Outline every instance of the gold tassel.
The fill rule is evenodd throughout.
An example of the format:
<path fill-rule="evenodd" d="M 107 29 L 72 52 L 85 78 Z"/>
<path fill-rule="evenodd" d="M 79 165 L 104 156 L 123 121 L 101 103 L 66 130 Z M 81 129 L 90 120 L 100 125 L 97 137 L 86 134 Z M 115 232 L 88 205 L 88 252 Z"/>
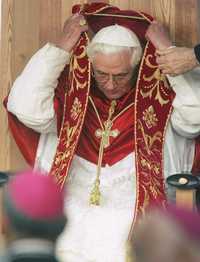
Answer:
<path fill-rule="evenodd" d="M 90 194 L 90 204 L 96 205 L 100 205 L 100 201 L 101 195 L 99 185 L 100 187 L 100 182 L 99 178 L 96 178 L 93 189 L 92 190 Z"/>
<path fill-rule="evenodd" d="M 136 262 L 136 258 L 134 253 L 134 249 L 132 245 L 134 245 L 129 241 L 127 241 L 126 246 L 126 255 L 125 262 Z"/>

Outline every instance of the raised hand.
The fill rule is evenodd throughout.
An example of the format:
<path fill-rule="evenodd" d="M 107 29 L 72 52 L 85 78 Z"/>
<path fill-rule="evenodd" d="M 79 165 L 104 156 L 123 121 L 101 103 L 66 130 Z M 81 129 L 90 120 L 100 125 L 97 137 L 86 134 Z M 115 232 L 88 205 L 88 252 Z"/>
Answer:
<path fill-rule="evenodd" d="M 153 21 L 148 28 L 145 35 L 147 40 L 151 41 L 153 45 L 154 45 L 156 49 L 162 49 L 170 47 L 172 45 L 172 41 L 170 39 L 168 30 L 159 22 L 157 21 Z"/>
<path fill-rule="evenodd" d="M 88 30 L 88 26 L 85 19 L 82 15 L 78 14 L 75 14 L 68 18 L 64 24 L 63 29 L 59 38 L 58 38 L 56 42 L 56 46 L 65 50 L 68 52 L 72 52 L 71 51 L 79 39 L 82 33 Z"/>

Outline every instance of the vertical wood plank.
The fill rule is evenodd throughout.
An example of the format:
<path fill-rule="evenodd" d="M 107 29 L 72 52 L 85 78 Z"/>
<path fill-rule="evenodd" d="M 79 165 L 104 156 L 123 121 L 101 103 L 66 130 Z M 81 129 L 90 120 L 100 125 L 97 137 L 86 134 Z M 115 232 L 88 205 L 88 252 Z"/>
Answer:
<path fill-rule="evenodd" d="M 40 4 L 39 6 L 40 10 L 39 25 L 39 38 L 40 46 L 41 46 L 47 42 L 54 42 L 58 37 L 60 33 L 61 29 L 61 20 L 62 22 L 61 15 L 61 1 L 55 0 L 40 0 Z"/>
<path fill-rule="evenodd" d="M 67 18 L 71 16 L 72 13 L 71 12 L 72 7 L 74 3 L 74 1 L 73 0 L 69 0 L 67 3 L 65 0 L 61 0 L 61 21 L 62 27 Z M 82 3 L 82 1 L 79 1 L 79 3 Z"/>
<path fill-rule="evenodd" d="M 196 190 L 186 190 L 176 189 L 176 205 L 180 207 L 187 208 L 193 210 L 195 207 L 195 198 Z"/>
<path fill-rule="evenodd" d="M 13 1 L 13 22 L 14 26 L 13 28 L 12 51 L 11 64 L 12 76 L 10 80 L 10 85 L 14 81 L 17 76 L 23 69 L 25 65 L 33 54 L 39 47 L 39 25 L 38 23 L 40 15 L 39 0 L 28 0 L 30 1 L 23 0 L 18 1 Z M 25 168 L 27 166 L 16 145 L 13 139 L 11 137 L 10 148 L 10 170 L 19 170 Z"/>
<path fill-rule="evenodd" d="M 0 141 L 1 145 L 0 150 L 0 170 L 8 170 L 10 167 L 10 136 L 8 135 L 7 120 L 5 111 L 2 105 L 3 101 L 9 90 L 11 85 L 12 79 L 12 65 L 13 43 L 13 36 L 14 26 L 13 19 L 14 21 L 13 14 L 13 0 L 8 0 L 7 2 L 3 1 L 1 6 L 2 10 L 1 19 L 2 17 L 1 26 L 1 44 L 0 75 L 0 104 L 1 102 L 0 111 L 1 126 L 0 131 Z"/>
<path fill-rule="evenodd" d="M 176 0 L 175 10 L 176 22 L 174 26 L 175 26 L 175 30 L 176 40 L 177 45 L 183 45 L 192 46 L 198 42 L 200 41 L 199 35 L 200 31 L 200 10 L 199 5 L 200 7 L 200 1 L 194 0 L 186 1 L 188 0 Z"/>

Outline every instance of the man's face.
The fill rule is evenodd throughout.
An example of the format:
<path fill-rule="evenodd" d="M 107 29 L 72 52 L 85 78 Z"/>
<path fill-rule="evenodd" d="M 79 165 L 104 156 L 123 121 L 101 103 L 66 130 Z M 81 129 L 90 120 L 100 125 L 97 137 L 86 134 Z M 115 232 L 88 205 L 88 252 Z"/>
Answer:
<path fill-rule="evenodd" d="M 113 99 L 117 99 L 121 97 L 128 92 L 131 88 L 131 83 L 132 74 L 133 70 L 130 64 L 130 55 L 129 51 L 123 51 L 113 54 L 108 54 L 96 53 L 93 60 L 93 68 L 95 77 L 98 87 L 104 94 L 107 98 L 111 100 Z"/>

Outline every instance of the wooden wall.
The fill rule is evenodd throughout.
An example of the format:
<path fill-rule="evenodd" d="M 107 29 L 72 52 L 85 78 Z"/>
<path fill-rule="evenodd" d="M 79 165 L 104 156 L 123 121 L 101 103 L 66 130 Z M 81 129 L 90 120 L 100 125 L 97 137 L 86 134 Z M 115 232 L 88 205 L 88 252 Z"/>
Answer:
<path fill-rule="evenodd" d="M 10 136 L 7 126 L 6 116 L 2 104 L 3 99 L 7 94 L 11 86 L 13 81 L 22 69 L 32 54 L 47 41 L 53 41 L 58 35 L 62 27 L 64 20 L 70 15 L 72 5 L 76 3 L 83 3 L 88 1 L 58 0 L 2 0 L 1 42 L 0 45 L 1 56 L 0 67 L 0 153 L 0 170 L 18 170 L 24 167 L 25 164 L 14 142 Z M 112 0 L 110 1 L 104 1 L 122 8 L 123 9 L 137 9 L 149 13 L 165 24 L 169 26 L 172 39 L 178 44 L 191 46 L 198 42 L 199 38 L 199 4 L 200 0 Z"/>

